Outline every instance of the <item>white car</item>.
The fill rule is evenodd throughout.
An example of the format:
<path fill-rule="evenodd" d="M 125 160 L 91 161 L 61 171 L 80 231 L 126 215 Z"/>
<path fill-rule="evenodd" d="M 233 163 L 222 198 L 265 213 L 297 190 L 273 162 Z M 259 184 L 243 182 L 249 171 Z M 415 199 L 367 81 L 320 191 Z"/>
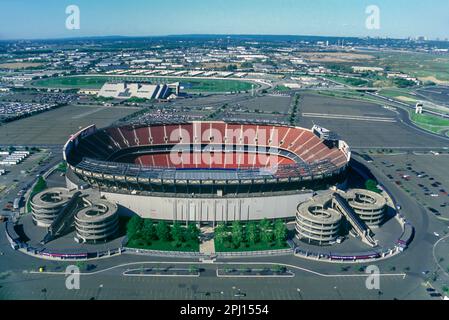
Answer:
<path fill-rule="evenodd" d="M 440 234 L 436 232 L 434 232 L 434 234 L 436 237 L 440 237 Z"/>

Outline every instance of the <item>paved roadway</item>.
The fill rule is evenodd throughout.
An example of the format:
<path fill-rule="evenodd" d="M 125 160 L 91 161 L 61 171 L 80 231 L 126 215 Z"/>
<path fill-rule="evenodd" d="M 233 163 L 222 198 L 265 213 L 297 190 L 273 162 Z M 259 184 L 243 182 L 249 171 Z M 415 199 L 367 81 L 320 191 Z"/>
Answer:
<path fill-rule="evenodd" d="M 342 271 L 341 265 L 305 260 L 294 256 L 222 259 L 215 264 L 201 264 L 204 271 L 199 278 L 167 277 L 126 277 L 122 273 L 128 269 L 139 268 L 145 261 L 149 265 L 161 264 L 176 265 L 181 261 L 176 259 L 136 256 L 126 254 L 113 258 L 92 262 L 95 266 L 90 275 L 81 275 L 81 290 L 66 290 L 64 274 L 33 274 L 29 272 L 44 264 L 47 271 L 62 272 L 67 264 L 39 260 L 11 250 L 7 244 L 4 232 L 1 233 L 0 250 L 4 254 L 0 256 L 0 299 L 21 299 L 25 298 L 40 299 L 178 299 L 239 299 L 234 295 L 238 289 L 245 293 L 247 299 L 415 299 L 429 299 L 425 284 L 426 278 L 422 271 L 436 269 L 432 254 L 432 248 L 437 239 L 431 234 L 444 228 L 441 222 L 431 217 L 404 192 L 397 187 L 375 168 L 367 164 L 380 181 L 392 192 L 397 202 L 401 204 L 403 212 L 416 228 L 416 236 L 409 249 L 399 256 L 375 263 L 385 275 L 380 278 L 380 290 L 368 290 L 365 285 L 367 275 L 357 270 L 361 265 L 350 265 L 349 271 Z M 223 262 L 232 263 L 238 266 L 250 266 L 254 263 L 275 264 L 284 264 L 297 275 L 293 278 L 216 278 L 216 270 Z M 184 265 L 199 264 L 196 260 L 183 260 Z"/>
<path fill-rule="evenodd" d="M 0 299 L 89 299 L 93 298 L 108 299 L 238 299 L 234 295 L 238 289 L 247 294 L 246 299 L 417 299 L 425 299 L 430 297 L 425 290 L 426 277 L 421 271 L 429 270 L 434 271 L 437 267 L 431 251 L 437 239 L 432 232 L 442 232 L 446 225 L 432 217 L 411 198 L 390 181 L 376 168 L 367 164 L 382 184 L 392 191 L 397 202 L 401 204 L 403 212 L 416 228 L 416 236 L 409 249 L 399 256 L 376 263 L 383 273 L 397 273 L 397 275 L 385 276 L 381 278 L 380 296 L 378 290 L 367 290 L 365 286 L 366 275 L 358 271 L 358 266 L 352 265 L 349 271 L 342 271 L 340 265 L 314 262 L 291 256 L 264 258 L 229 259 L 225 261 L 243 265 L 256 262 L 267 263 L 283 263 L 296 272 L 295 278 L 261 278 L 255 279 L 217 278 L 215 274 L 216 265 L 202 265 L 205 270 L 199 278 L 151 277 L 126 277 L 121 273 L 131 266 L 119 266 L 123 264 L 135 262 L 139 265 L 143 262 L 161 263 L 162 259 L 173 264 L 179 260 L 126 255 L 93 262 L 95 274 L 81 276 L 81 290 L 66 290 L 64 276 L 55 274 L 30 274 L 29 270 L 35 270 L 43 264 L 50 270 L 62 271 L 66 264 L 39 260 L 11 250 L 6 240 L 3 229 L 0 233 Z M 402 274 L 407 267 L 411 268 L 404 278 Z M 55 152 L 62 146 L 51 146 Z M 188 264 L 199 262 L 190 260 Z M 113 266 L 113 269 L 102 271 Z"/>

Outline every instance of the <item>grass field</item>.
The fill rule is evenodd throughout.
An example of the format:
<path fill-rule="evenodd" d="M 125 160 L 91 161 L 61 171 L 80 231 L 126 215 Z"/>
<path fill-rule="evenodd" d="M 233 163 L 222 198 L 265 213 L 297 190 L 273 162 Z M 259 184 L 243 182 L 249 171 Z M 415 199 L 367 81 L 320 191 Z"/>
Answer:
<path fill-rule="evenodd" d="M 30 194 L 29 198 L 27 202 L 26 207 L 27 212 L 31 212 L 31 204 L 30 202 L 31 200 L 34 196 L 47 188 L 47 184 L 43 177 L 39 177 L 39 178 L 32 190 Z"/>
<path fill-rule="evenodd" d="M 376 54 L 376 58 L 372 63 L 375 61 L 376 66 L 387 68 L 394 71 L 401 71 L 419 78 L 423 81 L 445 82 L 449 82 L 449 57 L 445 56 L 438 56 L 422 53 L 396 53 L 386 53 Z"/>
<path fill-rule="evenodd" d="M 186 92 L 190 92 L 194 93 L 199 92 L 230 92 L 247 91 L 252 89 L 252 83 L 243 81 L 235 80 L 196 79 L 154 77 L 156 78 L 139 78 L 140 81 L 144 81 L 148 83 L 163 83 L 180 82 Z M 36 87 L 70 89 L 99 89 L 107 82 L 112 80 L 116 81 L 119 79 L 122 81 L 137 81 L 132 77 L 124 77 L 122 78 L 102 76 L 71 76 L 67 77 L 57 77 L 37 80 L 32 82 L 31 85 Z"/>
<path fill-rule="evenodd" d="M 291 89 L 283 85 L 277 85 L 274 89 L 274 91 L 279 91 L 281 92 L 290 91 Z"/>
<path fill-rule="evenodd" d="M 333 76 L 327 75 L 326 78 L 330 78 L 329 79 L 342 84 L 356 87 L 371 86 L 372 86 L 372 82 L 369 81 L 361 78 L 343 77 L 337 76 Z"/>
<path fill-rule="evenodd" d="M 409 90 L 405 89 L 384 89 L 379 92 L 380 96 L 381 95 L 391 98 L 397 99 L 404 102 L 408 102 L 415 103 L 419 101 L 416 96 L 412 95 Z"/>
<path fill-rule="evenodd" d="M 417 125 L 425 130 L 427 130 L 436 133 L 440 133 L 444 131 L 449 130 L 449 120 L 434 116 L 430 115 L 420 114 L 416 114 L 411 111 L 410 112 L 410 117 L 413 122 Z"/>

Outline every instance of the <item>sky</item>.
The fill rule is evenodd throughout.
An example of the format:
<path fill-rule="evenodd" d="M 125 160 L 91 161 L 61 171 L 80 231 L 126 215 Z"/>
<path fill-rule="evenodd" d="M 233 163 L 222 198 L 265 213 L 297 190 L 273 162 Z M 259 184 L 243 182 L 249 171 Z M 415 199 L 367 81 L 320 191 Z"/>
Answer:
<path fill-rule="evenodd" d="M 449 37 L 449 0 L 265 0 L 104 0 L 0 0 L 0 39 L 36 39 L 90 36 L 108 36 L 112 35 L 135 36 L 175 35 L 184 34 L 260 34 L 346 36 L 361 36 L 403 38 L 421 36 L 444 39 Z M 80 12 L 80 30 L 67 30 L 66 25 L 66 7 L 70 5 L 78 5 Z M 380 29 L 368 29 L 365 23 L 368 17 L 365 9 L 370 5 L 378 5 L 380 16 Z"/>

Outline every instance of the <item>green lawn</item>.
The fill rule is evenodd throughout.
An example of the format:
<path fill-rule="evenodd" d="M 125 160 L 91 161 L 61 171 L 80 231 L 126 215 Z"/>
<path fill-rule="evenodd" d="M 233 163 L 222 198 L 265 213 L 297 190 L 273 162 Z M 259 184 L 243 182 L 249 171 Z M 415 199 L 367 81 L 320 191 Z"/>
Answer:
<path fill-rule="evenodd" d="M 147 242 L 141 239 L 133 239 L 128 242 L 127 247 L 138 249 L 154 250 L 165 251 L 171 251 L 194 252 L 199 252 L 199 241 L 193 242 L 195 241 L 185 242 L 180 245 L 181 246 L 176 246 L 174 241 L 170 241 L 154 240 L 150 242 Z"/>
<path fill-rule="evenodd" d="M 356 87 L 372 86 L 372 82 L 366 80 L 361 78 L 346 77 L 342 77 L 338 76 L 329 75 L 325 77 L 329 79 L 340 83 L 343 84 Z"/>
<path fill-rule="evenodd" d="M 37 182 L 33 188 L 30 194 L 29 200 L 26 205 L 27 212 L 31 212 L 31 200 L 34 196 L 47 188 L 47 184 L 43 177 L 39 177 L 38 181 Z"/>
<path fill-rule="evenodd" d="M 278 85 L 273 89 L 276 91 L 284 92 L 286 91 L 290 91 L 291 89 L 283 85 Z"/>
<path fill-rule="evenodd" d="M 171 78 L 158 77 L 156 78 L 138 78 L 147 83 L 165 83 L 180 82 L 186 92 L 227 92 L 248 91 L 252 89 L 252 83 L 243 81 L 235 80 L 197 79 Z M 121 78 L 110 76 L 111 77 L 89 76 L 70 76 L 66 77 L 56 77 L 38 80 L 31 82 L 31 85 L 36 87 L 70 89 L 100 89 L 106 82 L 114 80 L 129 81 L 137 81 L 132 77 L 125 77 Z"/>
<path fill-rule="evenodd" d="M 410 90 L 404 89 L 384 89 L 379 92 L 380 95 L 388 97 L 402 100 L 406 100 L 410 102 L 418 102 L 419 100 L 416 96 L 412 95 Z"/>
<path fill-rule="evenodd" d="M 416 114 L 412 111 L 410 111 L 410 117 L 413 122 L 417 125 L 425 130 L 427 130 L 435 133 L 439 133 L 445 130 L 449 129 L 449 119 L 446 119 L 435 116 L 423 114 Z"/>
<path fill-rule="evenodd" d="M 83 76 L 84 77 L 56 77 L 37 80 L 32 82 L 32 86 L 49 88 L 76 89 L 99 89 L 107 82 L 108 78 Z"/>

